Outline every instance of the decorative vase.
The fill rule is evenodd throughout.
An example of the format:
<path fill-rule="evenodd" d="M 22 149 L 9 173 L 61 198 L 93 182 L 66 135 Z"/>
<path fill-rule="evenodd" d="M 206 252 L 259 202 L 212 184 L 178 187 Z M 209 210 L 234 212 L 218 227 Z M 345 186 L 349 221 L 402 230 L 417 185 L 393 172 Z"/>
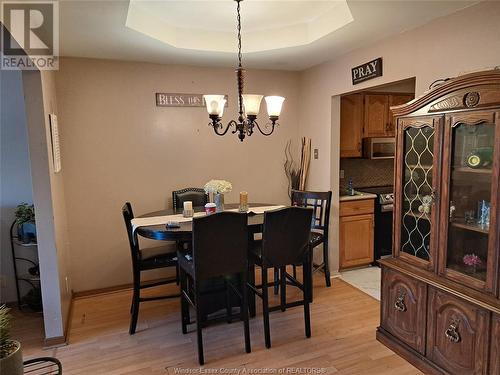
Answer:
<path fill-rule="evenodd" d="M 477 270 L 477 266 L 475 265 L 467 265 L 466 268 L 466 273 L 470 275 L 472 275 L 476 274 Z"/>
<path fill-rule="evenodd" d="M 26 244 L 32 242 L 36 242 L 36 229 L 35 222 L 31 221 L 29 221 L 18 225 L 17 233 L 18 239 L 21 242 Z"/>
<path fill-rule="evenodd" d="M 216 212 L 220 212 L 224 211 L 224 194 L 223 194 L 218 193 L 214 194 L 214 202 L 216 206 Z"/>
<path fill-rule="evenodd" d="M 20 343 L 16 341 L 11 341 L 16 348 L 11 354 L 4 358 L 0 359 L 0 374 L 19 375 L 23 375 L 24 373 L 22 352 Z"/>

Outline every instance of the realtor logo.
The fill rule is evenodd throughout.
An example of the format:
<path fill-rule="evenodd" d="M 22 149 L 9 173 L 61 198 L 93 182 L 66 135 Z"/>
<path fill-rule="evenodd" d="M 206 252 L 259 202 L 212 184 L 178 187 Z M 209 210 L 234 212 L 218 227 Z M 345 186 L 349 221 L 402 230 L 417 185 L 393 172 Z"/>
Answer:
<path fill-rule="evenodd" d="M 1 29 L 1 57 L 0 68 L 6 70 L 58 70 L 59 41 L 59 10 L 57 1 L 39 1 L 35 2 L 23 1 L 7 1 L 2 2 L 1 10 L 3 27 Z"/>

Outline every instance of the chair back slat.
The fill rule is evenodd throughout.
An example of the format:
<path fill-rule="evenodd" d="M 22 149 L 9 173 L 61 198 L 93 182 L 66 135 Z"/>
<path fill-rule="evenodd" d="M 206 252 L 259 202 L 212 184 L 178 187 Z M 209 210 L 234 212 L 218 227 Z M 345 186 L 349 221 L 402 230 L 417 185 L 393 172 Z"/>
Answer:
<path fill-rule="evenodd" d="M 264 213 L 263 235 L 262 246 L 262 260 L 264 266 L 280 267 L 292 264 L 296 264 L 302 262 L 307 254 L 311 228 L 311 224 L 313 212 L 313 208 L 297 207 L 287 207 L 279 210 L 269 211 Z"/>
<path fill-rule="evenodd" d="M 192 201 L 194 207 L 200 207 L 205 205 L 208 201 L 208 196 L 202 188 L 197 188 L 189 187 L 191 188 L 186 188 L 179 190 L 173 191 L 172 194 L 174 212 L 183 208 L 183 203 L 186 201 Z"/>
<path fill-rule="evenodd" d="M 193 235 L 192 246 L 195 277 L 199 279 L 205 279 L 230 274 L 244 272 L 247 268 L 248 246 L 248 239 L 247 214 L 234 212 L 221 212 L 193 219 Z"/>
<path fill-rule="evenodd" d="M 133 211 L 130 202 L 126 202 L 122 208 L 122 213 L 126 227 L 127 234 L 130 248 L 133 265 L 134 269 L 137 265 L 137 263 L 140 259 L 140 252 L 138 242 L 138 238 L 136 233 L 133 233 L 133 230 L 131 221 L 134 217 Z"/>
<path fill-rule="evenodd" d="M 323 192 L 302 191 L 298 190 L 292 190 L 291 195 L 291 202 L 292 206 L 307 207 L 313 207 L 313 212 L 312 229 L 322 230 L 327 236 L 328 232 L 332 193 L 331 191 Z"/>

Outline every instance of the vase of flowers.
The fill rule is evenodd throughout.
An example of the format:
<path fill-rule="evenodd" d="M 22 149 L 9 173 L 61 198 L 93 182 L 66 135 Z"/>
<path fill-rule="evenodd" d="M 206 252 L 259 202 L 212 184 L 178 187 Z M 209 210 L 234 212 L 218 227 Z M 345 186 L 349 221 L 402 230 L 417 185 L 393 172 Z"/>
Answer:
<path fill-rule="evenodd" d="M 481 265 L 482 263 L 481 259 L 476 255 L 473 253 L 469 254 L 464 255 L 463 259 L 463 263 L 467 266 L 467 272 L 471 274 L 475 274 L 477 271 L 477 267 Z"/>
<path fill-rule="evenodd" d="M 225 180 L 211 180 L 205 184 L 204 189 L 206 193 L 210 196 L 212 201 L 216 204 L 216 212 L 222 212 L 224 209 L 224 194 L 228 193 L 232 191 L 232 184 Z"/>

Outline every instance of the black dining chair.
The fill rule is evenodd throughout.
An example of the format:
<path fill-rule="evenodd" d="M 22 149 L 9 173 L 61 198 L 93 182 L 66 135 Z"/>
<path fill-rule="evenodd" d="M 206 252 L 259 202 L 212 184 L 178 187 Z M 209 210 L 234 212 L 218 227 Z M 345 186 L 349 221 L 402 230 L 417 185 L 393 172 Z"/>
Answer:
<path fill-rule="evenodd" d="M 131 307 L 131 318 L 129 332 L 131 335 L 135 333 L 138 319 L 139 310 L 139 306 L 141 302 L 157 300 L 169 298 L 176 298 L 180 296 L 180 293 L 150 297 L 140 297 L 140 290 L 173 283 L 178 283 L 179 278 L 177 258 L 177 245 L 174 243 L 166 243 L 165 245 L 157 247 L 140 249 L 137 235 L 133 230 L 131 221 L 134 217 L 133 211 L 130 203 L 126 202 L 122 209 L 122 212 L 126 227 L 131 253 L 133 273 L 133 293 Z M 176 277 L 163 279 L 150 282 L 141 282 L 141 273 L 150 270 L 164 268 L 175 267 L 176 271 Z"/>
<path fill-rule="evenodd" d="M 208 201 L 208 196 L 202 188 L 195 188 L 189 187 L 191 188 L 186 188 L 178 190 L 172 192 L 173 205 L 174 211 L 176 211 L 183 208 L 183 203 L 187 201 L 192 201 L 193 207 L 204 206 Z"/>
<path fill-rule="evenodd" d="M 240 317 L 244 323 L 245 350 L 249 354 L 251 350 L 249 327 L 248 295 L 247 282 L 248 258 L 248 242 L 247 213 L 223 212 L 198 218 L 193 219 L 192 244 L 190 253 L 181 248 L 178 249 L 181 286 L 181 310 L 182 332 L 187 334 L 187 326 L 190 322 L 189 305 L 193 306 L 196 312 L 196 323 L 199 365 L 204 365 L 203 342 L 202 338 L 203 316 L 202 298 L 211 293 L 220 293 L 222 290 L 202 290 L 203 282 L 224 276 L 224 291 L 226 295 L 226 308 L 227 320 L 230 321 L 232 315 L 231 296 L 236 295 L 241 300 Z M 233 281 L 235 276 L 238 281 L 236 286 Z"/>
<path fill-rule="evenodd" d="M 309 302 L 310 288 L 312 288 L 312 282 L 310 244 L 311 223 L 313 211 L 311 208 L 295 207 L 289 207 L 281 209 L 265 212 L 263 226 L 262 241 L 255 241 L 250 252 L 249 272 L 254 272 L 254 264 L 261 266 L 261 285 L 249 283 L 251 290 L 263 300 L 263 311 L 265 342 L 267 348 L 271 348 L 269 313 L 278 310 L 285 311 L 286 308 L 303 305 L 304 309 L 305 331 L 306 337 L 311 337 Z M 268 268 L 278 269 L 280 273 L 280 304 L 269 308 L 269 301 L 268 288 L 276 283 L 268 283 Z M 303 300 L 286 303 L 286 287 L 287 283 L 303 291 Z M 303 265 L 303 282 L 301 283 L 294 277 L 286 272 L 287 265 Z"/>
<path fill-rule="evenodd" d="M 62 375 L 62 365 L 60 361 L 56 358 L 52 357 L 40 357 L 27 360 L 23 362 L 23 373 L 31 375 Z"/>
<path fill-rule="evenodd" d="M 328 241 L 329 239 L 329 225 L 332 191 L 322 192 L 291 190 L 291 198 L 292 206 L 309 207 L 313 208 L 313 217 L 311 225 L 312 230 L 311 233 L 310 243 L 312 251 L 320 245 L 323 245 L 323 259 L 321 264 L 313 264 L 313 273 L 320 270 L 324 271 L 325 280 L 327 288 L 331 286 L 329 263 Z M 293 274 L 296 278 L 296 267 L 294 264 L 293 269 Z"/>

